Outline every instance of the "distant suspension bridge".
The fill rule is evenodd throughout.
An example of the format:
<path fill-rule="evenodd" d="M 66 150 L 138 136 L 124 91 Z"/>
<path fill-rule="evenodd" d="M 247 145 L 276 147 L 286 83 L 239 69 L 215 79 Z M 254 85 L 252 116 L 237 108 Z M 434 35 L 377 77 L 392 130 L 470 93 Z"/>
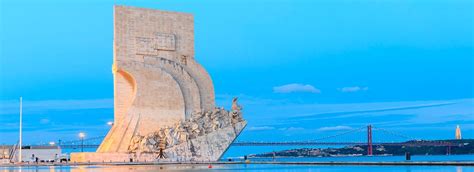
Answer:
<path fill-rule="evenodd" d="M 329 146 L 367 146 L 367 155 L 373 155 L 373 146 L 406 146 L 410 147 L 421 146 L 446 147 L 447 154 L 451 154 L 451 146 L 456 146 L 449 142 L 439 141 L 429 141 L 413 138 L 405 135 L 380 128 L 377 128 L 371 125 L 366 126 L 354 129 L 341 133 L 320 138 L 303 141 L 237 141 L 231 144 L 231 146 L 322 146 L 320 145 Z M 100 136 L 86 139 L 60 142 L 57 143 L 62 149 L 91 148 L 97 148 L 105 136 Z M 388 135 L 404 139 L 401 141 L 373 141 L 373 131 L 375 130 L 380 131 L 380 135 Z M 359 133 L 364 133 L 364 142 L 359 139 L 354 139 L 358 141 L 344 141 L 346 136 L 353 135 L 362 135 Z"/>

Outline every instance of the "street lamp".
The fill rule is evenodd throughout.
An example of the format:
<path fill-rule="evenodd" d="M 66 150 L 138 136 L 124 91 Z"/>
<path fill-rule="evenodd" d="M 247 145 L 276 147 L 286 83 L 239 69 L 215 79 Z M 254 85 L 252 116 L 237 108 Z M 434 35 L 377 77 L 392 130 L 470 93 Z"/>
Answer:
<path fill-rule="evenodd" d="M 19 130 L 19 152 L 18 159 L 19 163 L 22 163 L 22 97 L 20 97 L 20 111 Z"/>
<path fill-rule="evenodd" d="M 85 133 L 84 132 L 80 132 L 79 135 L 79 136 L 81 140 L 81 152 L 83 152 L 84 145 L 84 141 Z"/>

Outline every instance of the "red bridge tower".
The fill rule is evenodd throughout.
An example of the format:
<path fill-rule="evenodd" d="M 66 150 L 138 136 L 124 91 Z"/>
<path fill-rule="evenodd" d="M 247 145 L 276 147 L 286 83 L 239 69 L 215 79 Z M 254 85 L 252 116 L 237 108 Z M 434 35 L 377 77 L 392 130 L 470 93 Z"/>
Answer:
<path fill-rule="evenodd" d="M 367 128 L 367 137 L 368 141 L 366 142 L 368 142 L 367 146 L 368 146 L 367 150 L 367 154 L 368 156 L 372 156 L 373 155 L 372 144 L 372 125 L 368 125 Z"/>

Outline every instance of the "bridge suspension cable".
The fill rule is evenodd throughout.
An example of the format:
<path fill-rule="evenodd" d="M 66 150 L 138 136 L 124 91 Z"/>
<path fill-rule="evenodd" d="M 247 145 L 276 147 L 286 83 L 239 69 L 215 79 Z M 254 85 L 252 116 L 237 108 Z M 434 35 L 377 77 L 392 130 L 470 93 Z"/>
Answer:
<path fill-rule="evenodd" d="M 309 142 L 314 141 L 314 142 L 323 140 L 327 140 L 329 139 L 338 137 L 346 135 L 353 133 L 360 132 L 358 131 L 362 131 L 367 127 L 365 126 L 358 128 L 345 132 L 333 135 L 323 137 L 311 140 L 309 140 Z"/>
<path fill-rule="evenodd" d="M 372 128 L 385 133 L 391 135 L 400 137 L 405 139 L 412 140 L 421 140 L 413 137 L 408 136 L 398 133 L 388 130 L 376 127 L 371 126 L 373 127 Z"/>

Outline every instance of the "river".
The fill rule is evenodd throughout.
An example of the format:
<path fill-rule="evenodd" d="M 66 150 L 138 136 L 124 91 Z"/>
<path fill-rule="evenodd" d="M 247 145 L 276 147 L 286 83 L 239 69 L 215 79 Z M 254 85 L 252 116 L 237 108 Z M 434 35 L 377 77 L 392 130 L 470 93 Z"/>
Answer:
<path fill-rule="evenodd" d="M 68 172 L 114 172 L 137 171 L 144 172 L 167 171 L 287 171 L 291 172 L 296 171 L 315 171 L 319 172 L 348 171 L 354 172 L 371 171 L 379 171 L 390 172 L 394 171 L 413 172 L 474 172 L 474 166 L 387 166 L 377 166 L 355 165 L 290 165 L 268 164 L 214 164 L 211 168 L 205 163 L 200 165 L 114 165 L 72 166 L 44 166 L 22 167 L 0 167 L 0 171 L 9 172 L 49 172 L 53 171 Z M 298 162 L 322 162 L 337 161 L 352 162 L 356 161 L 361 162 L 383 162 L 404 161 L 404 156 L 379 156 L 367 157 L 364 156 L 360 157 L 333 157 L 311 158 L 277 158 L 274 160 L 271 158 L 251 158 L 250 161 L 275 161 Z M 412 161 L 474 161 L 474 155 L 451 155 L 449 156 L 412 156 Z"/>

